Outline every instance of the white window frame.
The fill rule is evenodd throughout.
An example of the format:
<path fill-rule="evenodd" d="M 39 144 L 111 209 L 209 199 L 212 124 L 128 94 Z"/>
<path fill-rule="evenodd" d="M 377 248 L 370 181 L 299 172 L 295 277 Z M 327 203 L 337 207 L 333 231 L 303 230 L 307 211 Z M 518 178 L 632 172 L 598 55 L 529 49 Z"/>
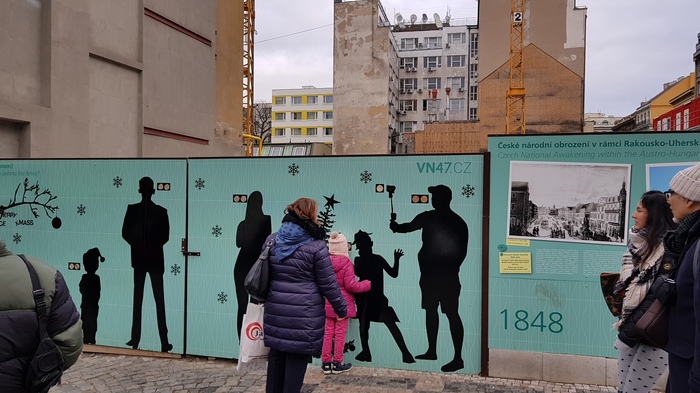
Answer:
<path fill-rule="evenodd" d="M 298 127 L 294 127 L 290 129 L 290 135 L 293 136 L 301 136 L 302 134 L 302 128 Z"/>
<path fill-rule="evenodd" d="M 689 124 L 689 115 L 690 111 L 689 109 L 685 109 L 683 113 L 683 122 L 684 126 L 683 129 L 688 129 L 690 125 Z"/>
<path fill-rule="evenodd" d="M 410 90 L 417 89 L 418 84 L 417 79 L 418 78 L 403 78 L 401 79 L 400 80 L 400 89 L 405 90 Z"/>
<path fill-rule="evenodd" d="M 477 101 L 478 99 L 478 86 L 470 86 L 469 89 L 469 100 L 472 101 Z"/>
<path fill-rule="evenodd" d="M 465 32 L 462 32 L 458 33 L 448 33 L 448 43 L 451 44 L 462 44 L 466 43 L 466 34 Z"/>
<path fill-rule="evenodd" d="M 413 68 L 417 68 L 418 66 L 418 58 L 416 57 L 406 57 L 400 59 L 400 67 L 408 69 Z"/>
<path fill-rule="evenodd" d="M 400 100 L 399 102 L 399 106 L 400 110 L 405 111 L 410 111 L 412 112 L 417 110 L 417 100 Z"/>
<path fill-rule="evenodd" d="M 307 120 L 317 120 L 318 118 L 317 112 L 313 111 L 309 111 L 311 112 L 307 112 Z"/>
<path fill-rule="evenodd" d="M 424 68 L 428 69 L 429 68 L 439 68 L 441 67 L 441 63 L 442 57 L 440 56 L 428 56 L 424 57 Z"/>
<path fill-rule="evenodd" d="M 307 136 L 317 136 L 318 134 L 317 127 L 309 127 L 311 128 L 307 128 Z"/>
<path fill-rule="evenodd" d="M 401 133 L 409 133 L 414 131 L 416 122 L 410 121 L 403 121 L 405 122 L 400 122 L 400 127 Z"/>
<path fill-rule="evenodd" d="M 469 74 L 471 79 L 479 78 L 478 77 L 478 63 L 471 63 L 469 66 L 470 73 Z"/>
<path fill-rule="evenodd" d="M 291 99 L 291 104 L 294 105 L 301 105 L 302 103 L 302 97 L 300 96 L 292 96 Z"/>
<path fill-rule="evenodd" d="M 682 125 L 681 120 L 682 114 L 679 112 L 677 112 L 675 118 L 675 130 L 678 131 L 682 130 Z"/>
<path fill-rule="evenodd" d="M 286 112 L 277 112 L 276 111 L 274 120 L 277 121 L 286 120 Z"/>
<path fill-rule="evenodd" d="M 286 97 L 275 97 L 275 105 L 286 105 Z"/>
<path fill-rule="evenodd" d="M 478 109 L 475 107 L 470 107 L 469 109 L 468 120 L 478 120 Z"/>
<path fill-rule="evenodd" d="M 452 88 L 454 90 L 460 89 L 460 88 L 464 89 L 465 85 L 465 77 L 447 77 L 446 84 L 445 86 L 448 87 Z"/>
<path fill-rule="evenodd" d="M 464 111 L 466 107 L 466 100 L 462 98 L 453 98 L 449 100 L 449 103 L 450 111 Z"/>
<path fill-rule="evenodd" d="M 440 36 L 436 36 L 432 37 L 424 37 L 424 47 L 427 49 L 433 49 L 442 48 L 442 37 Z"/>
<path fill-rule="evenodd" d="M 460 67 L 464 67 L 466 64 L 466 56 L 464 55 L 451 55 L 447 56 L 447 67 L 454 67 L 452 68 Z"/>
<path fill-rule="evenodd" d="M 424 99 L 422 103 L 422 107 L 423 111 L 428 111 L 430 107 L 429 102 L 433 100 L 428 99 Z M 439 111 L 441 107 L 441 99 L 437 99 L 436 101 L 435 99 L 436 109 L 438 111 Z"/>
<path fill-rule="evenodd" d="M 274 128 L 273 132 L 273 136 L 277 136 L 275 137 L 281 136 L 285 136 L 285 128 Z"/>
<path fill-rule="evenodd" d="M 400 44 L 400 48 L 403 50 L 408 50 L 417 49 L 418 47 L 418 38 L 402 38 Z"/>
<path fill-rule="evenodd" d="M 291 120 L 298 121 L 302 120 L 303 118 L 302 112 L 291 112 L 291 117 L 290 115 Z"/>
<path fill-rule="evenodd" d="M 318 102 L 318 97 L 316 96 L 307 96 L 307 103 L 310 104 L 317 104 Z"/>
<path fill-rule="evenodd" d="M 333 112 L 331 111 L 324 111 L 323 120 L 333 120 Z"/>
<path fill-rule="evenodd" d="M 470 53 L 471 57 L 475 57 L 478 56 L 479 50 L 479 45 L 478 47 L 479 39 L 479 33 L 471 33 L 470 36 Z"/>
<path fill-rule="evenodd" d="M 323 103 L 326 104 L 333 104 L 333 96 L 331 95 L 326 95 L 328 96 L 324 96 Z"/>
<path fill-rule="evenodd" d="M 433 77 L 435 78 L 424 78 L 424 88 L 428 90 L 433 89 L 441 89 L 442 87 L 442 78 L 438 77 Z"/>
<path fill-rule="evenodd" d="M 284 147 L 282 146 L 271 146 L 270 148 L 269 155 L 272 156 L 281 156 L 283 155 Z"/>
<path fill-rule="evenodd" d="M 324 132 L 324 136 L 332 136 L 333 134 L 333 128 L 331 127 L 324 127 L 323 134 Z"/>

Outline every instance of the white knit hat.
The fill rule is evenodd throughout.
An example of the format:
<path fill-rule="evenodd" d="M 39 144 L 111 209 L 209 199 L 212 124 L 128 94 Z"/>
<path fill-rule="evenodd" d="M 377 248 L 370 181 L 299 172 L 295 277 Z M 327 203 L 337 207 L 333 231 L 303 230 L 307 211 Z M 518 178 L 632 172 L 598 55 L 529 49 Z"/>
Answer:
<path fill-rule="evenodd" d="M 694 201 L 700 201 L 700 164 L 696 164 L 695 166 L 687 168 L 677 173 L 670 182 L 670 189 L 684 198 Z"/>
<path fill-rule="evenodd" d="M 335 231 L 330 233 L 329 244 L 329 251 L 331 255 L 340 255 L 349 257 L 348 248 L 348 243 L 346 237 L 342 234 Z"/>

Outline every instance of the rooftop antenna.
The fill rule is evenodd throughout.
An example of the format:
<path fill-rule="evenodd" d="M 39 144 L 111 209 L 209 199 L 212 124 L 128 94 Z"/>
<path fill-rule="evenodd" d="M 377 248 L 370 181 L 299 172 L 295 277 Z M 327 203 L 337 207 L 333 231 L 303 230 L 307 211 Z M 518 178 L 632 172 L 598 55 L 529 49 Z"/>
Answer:
<path fill-rule="evenodd" d="M 424 24 L 428 21 L 428 17 L 424 12 L 422 15 L 422 19 L 421 19 L 423 24 Z"/>
<path fill-rule="evenodd" d="M 448 25 L 449 27 L 449 24 L 451 17 L 449 9 L 449 6 L 445 17 L 444 20 L 445 25 Z"/>
<path fill-rule="evenodd" d="M 417 19 L 417 15 L 415 14 L 411 14 L 410 18 L 410 22 L 412 26 L 416 21 Z"/>
<path fill-rule="evenodd" d="M 443 24 L 438 13 L 434 13 L 434 17 L 435 23 L 437 28 L 442 28 L 443 26 Z"/>

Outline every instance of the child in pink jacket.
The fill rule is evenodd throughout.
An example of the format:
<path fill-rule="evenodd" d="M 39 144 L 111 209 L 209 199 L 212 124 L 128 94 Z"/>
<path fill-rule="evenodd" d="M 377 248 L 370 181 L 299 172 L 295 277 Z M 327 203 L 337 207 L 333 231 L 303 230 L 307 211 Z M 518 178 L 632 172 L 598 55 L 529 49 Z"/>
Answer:
<path fill-rule="evenodd" d="M 336 276 L 341 292 L 347 304 L 347 317 L 339 319 L 326 299 L 326 319 L 321 361 L 324 374 L 348 372 L 352 367 L 351 363 L 343 364 L 345 340 L 349 322 L 349 318 L 355 317 L 357 312 L 353 294 L 370 291 L 371 285 L 370 280 L 356 281 L 354 267 L 349 257 L 349 244 L 345 236 L 335 231 L 330 234 L 329 245 L 329 251 Z"/>

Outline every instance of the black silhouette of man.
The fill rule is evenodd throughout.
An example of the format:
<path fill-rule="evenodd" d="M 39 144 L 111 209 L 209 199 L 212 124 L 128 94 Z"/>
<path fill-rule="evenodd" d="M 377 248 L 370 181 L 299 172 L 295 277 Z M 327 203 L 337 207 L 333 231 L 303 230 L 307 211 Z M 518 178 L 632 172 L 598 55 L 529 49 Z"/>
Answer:
<path fill-rule="evenodd" d="M 421 274 L 419 282 L 422 294 L 422 307 L 426 312 L 426 327 L 428 343 L 428 350 L 423 355 L 417 355 L 415 359 L 437 360 L 437 340 L 439 324 L 438 304 L 448 320 L 455 353 L 453 360 L 443 366 L 442 371 L 449 372 L 461 369 L 465 366 L 461 355 L 464 336 L 464 327 L 458 312 L 461 286 L 459 279 L 459 270 L 467 254 L 468 238 L 468 227 L 465 221 L 450 208 L 452 193 L 450 188 L 444 185 L 438 185 L 427 188 L 432 195 L 433 210 L 418 214 L 411 222 L 400 224 L 396 222 L 396 214 L 392 213 L 390 228 L 394 233 L 407 233 L 422 229 L 422 246 L 418 253 L 418 261 Z"/>
<path fill-rule="evenodd" d="M 134 290 L 131 338 L 126 344 L 137 350 L 141 336 L 141 326 L 143 297 L 145 280 L 147 273 L 150 278 L 156 307 L 157 319 L 162 352 L 169 352 L 173 346 L 168 342 L 163 281 L 164 269 L 164 259 L 163 246 L 169 241 L 169 221 L 166 209 L 154 203 L 151 199 L 155 192 L 153 180 L 147 176 L 139 180 L 139 192 L 143 198 L 140 203 L 129 205 L 126 212 L 122 232 L 123 239 L 131 246 L 131 264 L 134 271 Z"/>
<path fill-rule="evenodd" d="M 247 274 L 257 260 L 267 237 L 272 232 L 271 219 L 270 215 L 264 215 L 262 208 L 263 202 L 262 194 L 258 191 L 254 191 L 249 196 L 246 209 L 245 219 L 239 223 L 236 235 L 236 245 L 240 250 L 234 266 L 234 281 L 238 306 L 237 319 L 237 333 L 240 338 L 244 315 L 248 304 L 249 296 L 244 287 L 244 280 Z"/>

